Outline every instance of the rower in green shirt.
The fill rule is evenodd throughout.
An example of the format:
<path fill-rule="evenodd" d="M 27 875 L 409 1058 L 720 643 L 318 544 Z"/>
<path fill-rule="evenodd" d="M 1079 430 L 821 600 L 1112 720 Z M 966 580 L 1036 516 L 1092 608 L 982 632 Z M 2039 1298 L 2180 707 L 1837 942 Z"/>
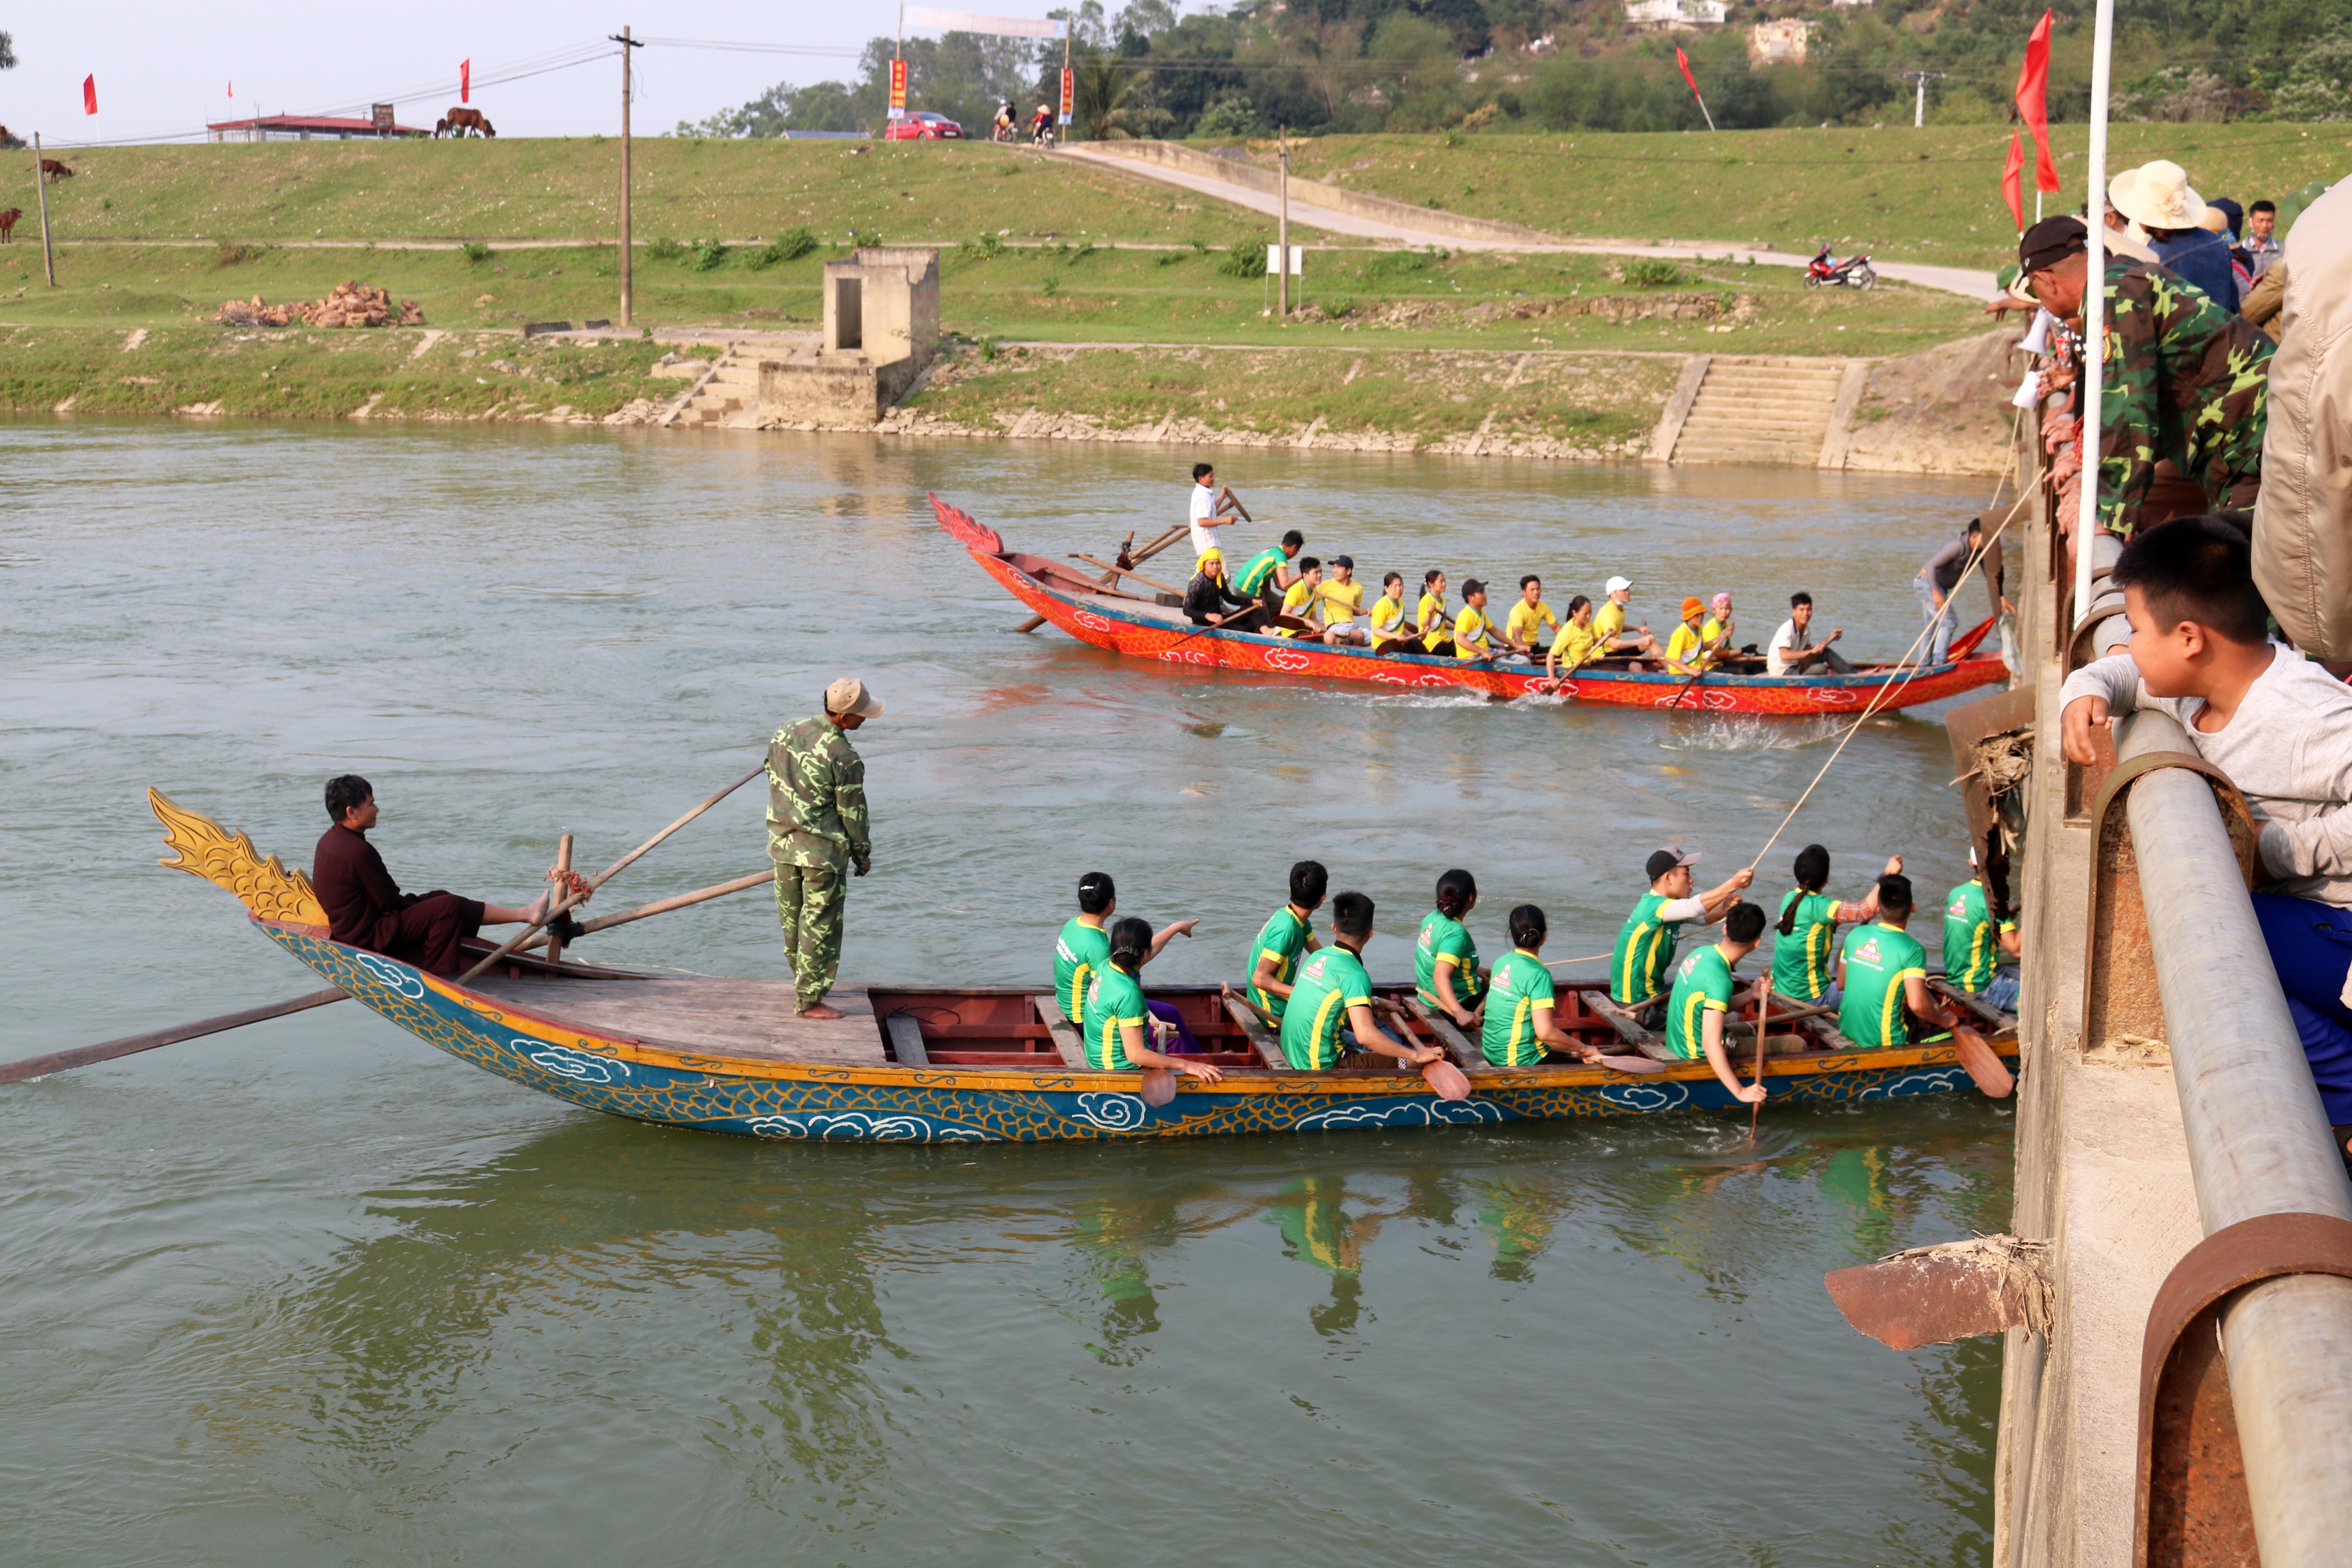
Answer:
<path fill-rule="evenodd" d="M 1195 1057 L 1168 1054 L 1152 1048 L 1155 1021 L 1136 975 L 1155 939 L 1147 922 L 1131 917 L 1117 921 L 1108 930 L 1107 962 L 1089 975 L 1085 1007 L 1090 1023 L 1086 1034 L 1085 1051 L 1088 1066 L 1097 1070 L 1120 1072 L 1159 1068 L 1181 1072 L 1210 1084 L 1223 1077 L 1221 1069 Z"/>
<path fill-rule="evenodd" d="M 2016 970 L 2002 966 L 2002 958 L 2017 959 L 2021 950 L 2014 919 L 1994 920 L 1989 909 L 1986 886 L 1973 847 L 1970 852 L 1972 879 L 1951 890 L 1945 907 L 1943 948 L 1948 978 L 1953 985 L 1977 995 L 1998 1013 L 2012 1011 L 2019 993 Z"/>
<path fill-rule="evenodd" d="M 1680 928 L 1685 922 L 1714 923 L 1753 880 L 1752 869 L 1742 869 L 1723 884 L 1703 895 L 1694 896 L 1690 868 L 1701 857 L 1670 846 L 1655 850 L 1645 864 L 1651 888 L 1624 922 L 1612 954 L 1610 995 L 1621 1006 L 1646 1008 L 1670 989 Z"/>
<path fill-rule="evenodd" d="M 1830 875 L 1830 858 L 1824 847 L 1810 844 L 1797 855 L 1794 867 L 1795 887 L 1783 898 L 1773 946 L 1771 972 L 1774 994 L 1794 1005 L 1836 1000 L 1832 982 L 1836 953 L 1836 925 L 1874 918 L 1874 901 L 1830 900 L 1822 890 Z M 1889 858 L 1884 874 L 1901 874 L 1904 863 L 1900 855 Z"/>
<path fill-rule="evenodd" d="M 1108 961 L 1109 946 L 1105 925 L 1115 915 L 1117 901 L 1114 882 L 1108 873 L 1089 872 L 1081 878 L 1078 886 L 1079 914 L 1066 922 L 1057 936 L 1055 958 L 1055 1000 L 1083 1037 L 1087 1034 L 1084 1015 L 1088 984 Z M 1153 937 L 1143 961 L 1157 957 L 1172 937 L 1181 934 L 1189 938 L 1197 923 L 1197 919 L 1174 921 Z"/>
<path fill-rule="evenodd" d="M 1761 907 L 1744 901 L 1734 904 L 1726 913 L 1722 939 L 1686 956 L 1679 964 L 1667 1007 L 1666 1046 L 1685 1060 L 1706 1059 L 1718 1079 L 1738 1103 L 1758 1103 L 1768 1096 L 1763 1084 L 1742 1085 L 1728 1063 L 1726 1024 L 1737 1009 L 1753 999 L 1754 992 L 1738 992 L 1734 969 L 1759 943 L 1766 922 Z"/>
<path fill-rule="evenodd" d="M 1349 890 L 1332 900 L 1334 943 L 1317 952 L 1297 973 L 1282 1021 L 1279 1044 L 1290 1067 L 1302 1070 L 1327 1070 L 1337 1066 L 1343 1052 L 1353 1050 L 1397 1058 L 1417 1067 L 1443 1058 L 1437 1047 L 1408 1045 L 1391 1037 L 1378 1026 L 1371 984 L 1360 962 L 1360 950 L 1373 931 L 1374 903 L 1366 894 Z"/>
<path fill-rule="evenodd" d="M 1878 920 L 1858 927 L 1847 936 L 1840 963 L 1840 983 L 1843 991 L 1837 1029 L 1856 1046 L 1864 1048 L 1895 1047 L 1915 1044 L 1914 1022 L 1928 1023 L 1948 1031 L 1962 1022 L 1957 1014 L 1927 988 L 1926 949 L 1905 929 L 1913 913 L 1914 895 L 1909 878 L 1898 874 L 1881 877 L 1877 885 Z"/>
<path fill-rule="evenodd" d="M 1318 944 L 1311 930 L 1311 915 L 1323 902 L 1328 886 L 1328 871 L 1318 861 L 1306 860 L 1295 863 L 1289 873 L 1289 902 L 1269 918 L 1251 947 L 1249 999 L 1278 1025 L 1292 988 L 1290 983 L 1303 955 L 1317 950 Z"/>
<path fill-rule="evenodd" d="M 1541 908 L 1528 903 L 1513 909 L 1507 921 L 1513 950 L 1495 964 L 1486 991 L 1481 1047 L 1486 1060 L 1497 1066 L 1522 1067 L 1574 1062 L 1598 1062 L 1603 1054 L 1599 1048 L 1583 1044 L 1556 1026 L 1555 984 L 1538 954 L 1548 934 L 1548 922 Z"/>
<path fill-rule="evenodd" d="M 1484 990 L 1475 945 L 1464 922 L 1478 900 L 1475 879 L 1465 868 L 1446 870 L 1437 882 L 1433 909 L 1422 924 L 1414 948 L 1418 995 L 1425 1005 L 1442 1010 L 1465 1031 L 1477 1026 L 1475 1012 Z"/>
<path fill-rule="evenodd" d="M 1279 544 L 1261 551 L 1245 561 L 1234 577 L 1234 591 L 1244 598 L 1257 598 L 1265 609 L 1269 623 L 1280 614 L 1285 593 L 1298 580 L 1289 565 L 1304 547 L 1303 534 L 1295 529 L 1285 532 Z"/>

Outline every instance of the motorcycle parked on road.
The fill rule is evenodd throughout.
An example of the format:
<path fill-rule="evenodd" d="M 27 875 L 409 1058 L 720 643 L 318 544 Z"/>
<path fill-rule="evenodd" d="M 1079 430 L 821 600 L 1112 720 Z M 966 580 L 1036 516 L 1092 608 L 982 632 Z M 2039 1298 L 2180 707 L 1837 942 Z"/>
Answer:
<path fill-rule="evenodd" d="M 1874 286 L 1878 278 L 1866 253 L 1859 253 L 1842 261 L 1833 258 L 1830 246 L 1824 245 L 1808 264 L 1803 285 L 1810 289 L 1825 287 L 1849 287 L 1866 289 Z"/>

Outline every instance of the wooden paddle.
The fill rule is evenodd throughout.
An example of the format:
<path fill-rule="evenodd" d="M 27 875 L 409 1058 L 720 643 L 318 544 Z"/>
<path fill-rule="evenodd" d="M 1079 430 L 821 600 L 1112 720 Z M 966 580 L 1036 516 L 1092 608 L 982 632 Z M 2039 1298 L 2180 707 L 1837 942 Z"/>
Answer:
<path fill-rule="evenodd" d="M 773 868 L 770 868 L 686 894 L 677 895 L 611 915 L 599 917 L 578 926 L 578 934 L 584 935 L 773 882 Z M 527 955 L 544 943 L 528 943 L 517 951 Z"/>
<path fill-rule="evenodd" d="M 1123 537 L 1118 556 L 1130 567 L 1152 557 L 1189 532 L 1190 523 L 1173 525 L 1139 551 L 1129 553 L 1133 534 L 1132 530 Z M 1047 617 L 1041 615 L 1034 616 L 1011 629 L 1017 633 L 1026 634 L 1045 624 Z M 1108 587 L 1115 581 L 1117 573 L 1109 573 L 1099 579 L 1099 585 Z"/>
<path fill-rule="evenodd" d="M 1419 1071 L 1434 1093 L 1442 1100 L 1456 1101 L 1467 1099 L 1472 1089 L 1467 1077 L 1459 1067 L 1441 1054 L 1438 1059 L 1419 1066 Z M 1410 1014 L 1398 1003 L 1387 997 L 1374 997 L 1375 1012 L 1385 1011 L 1402 1032 L 1404 1040 L 1411 1041 Z"/>
<path fill-rule="evenodd" d="M 1181 591 L 1136 572 L 1121 568 L 1080 552 L 1069 552 L 1068 556 L 1102 569 L 1111 577 L 1126 577 L 1144 584 L 1163 593 L 1181 594 Z"/>
<path fill-rule="evenodd" d="M 1757 1047 L 1753 1087 L 1760 1087 L 1763 1083 L 1769 1031 L 1768 1027 L 1771 986 L 1771 978 L 1768 973 L 1759 987 L 1756 1025 Z M 1750 1145 L 1758 1140 L 1762 1100 L 1751 1103 Z"/>
<path fill-rule="evenodd" d="M 767 770 L 764 763 L 715 794 L 589 880 L 586 893 L 552 898 L 546 911 L 457 978 L 460 985 L 469 982 L 514 952 L 555 918 L 579 904 L 607 880 L 740 787 Z"/>
<path fill-rule="evenodd" d="M 0 1065 L 0 1084 L 37 1078 L 215 1034 L 341 1001 L 349 994 L 339 988 L 331 987 L 274 1004 L 163 1029 Z"/>
<path fill-rule="evenodd" d="M 1998 1055 L 1981 1035 L 1963 1026 L 1956 1026 L 1951 1030 L 1958 1060 L 1980 1091 L 1992 1099 L 2007 1098 L 2014 1089 L 2014 1079 Z"/>

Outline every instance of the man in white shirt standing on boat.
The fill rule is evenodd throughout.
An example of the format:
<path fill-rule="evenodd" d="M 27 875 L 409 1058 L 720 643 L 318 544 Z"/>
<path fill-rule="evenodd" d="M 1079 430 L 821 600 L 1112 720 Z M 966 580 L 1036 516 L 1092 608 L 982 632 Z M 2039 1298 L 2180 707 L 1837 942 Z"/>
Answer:
<path fill-rule="evenodd" d="M 1190 500 L 1190 534 L 1196 559 L 1212 550 L 1222 549 L 1218 530 L 1230 525 L 1238 514 L 1239 521 L 1255 521 L 1230 487 L 1219 487 L 1213 464 L 1199 462 L 1192 467 L 1193 485 Z"/>

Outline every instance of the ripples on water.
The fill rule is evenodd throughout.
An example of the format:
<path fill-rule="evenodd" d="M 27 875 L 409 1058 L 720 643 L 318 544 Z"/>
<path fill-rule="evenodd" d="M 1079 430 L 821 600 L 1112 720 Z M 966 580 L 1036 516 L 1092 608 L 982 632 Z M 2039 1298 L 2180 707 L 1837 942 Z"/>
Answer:
<path fill-rule="evenodd" d="M 1895 1355 L 1847 1330 L 1821 1292 L 1824 1269 L 2006 1222 L 2010 1123 L 1982 1101 L 1766 1113 L 1759 1148 L 1727 1117 L 1134 1148 L 800 1148 L 656 1131 L 578 1113 L 445 1058 L 370 1016 L 331 1009 L 0 1094 L 0 1563 L 641 1561 L 1518 1563 L 1979 1562 L 1985 1551 L 1997 1354 L 1981 1345 Z M 324 774 L 367 772 L 388 808 L 377 837 L 408 885 L 520 894 L 566 828 L 589 859 L 619 852 L 741 766 L 834 673 L 863 672 L 891 706 L 860 738 L 875 781 L 877 871 L 854 890 L 846 972 L 879 980 L 1033 979 L 1079 870 L 1113 868 L 1134 913 L 1204 917 L 1154 973 L 1227 977 L 1301 853 L 1381 901 L 1371 967 L 1394 973 L 1437 870 L 1471 865 L 1488 891 L 1474 925 L 1490 955 L 1510 903 L 1544 902 L 1565 953 L 1607 946 L 1648 847 L 1671 837 L 1737 866 L 1818 768 L 1831 728 L 1322 691 L 1123 665 L 1053 636 L 1006 637 L 1017 616 L 929 525 L 923 489 L 953 495 L 1024 549 L 1091 551 L 1175 511 L 1189 453 L 469 433 L 0 425 L 13 528 L 0 646 L 0 948 L 13 981 L 8 1058 L 293 994 L 307 981 L 194 880 L 156 873 L 150 782 L 306 862 Z M 1916 627 L 1908 574 L 1971 498 L 1953 488 L 1780 475 L 1606 473 L 1259 454 L 1232 477 L 1261 516 L 1367 562 L 1548 578 L 1554 604 L 1622 569 L 1653 611 L 1684 588 L 1732 587 L 1750 635 L 1793 586 L 1833 596 L 1850 644 L 1899 647 Z M 1940 726 L 1909 718 L 1860 735 L 1775 858 L 1816 837 L 1859 877 L 1898 847 L 1937 890 L 1961 866 Z M 615 931 L 597 957 L 722 973 L 780 973 L 772 916 L 758 895 Z M 647 860 L 627 902 L 757 868 L 759 803 L 746 795 Z"/>

